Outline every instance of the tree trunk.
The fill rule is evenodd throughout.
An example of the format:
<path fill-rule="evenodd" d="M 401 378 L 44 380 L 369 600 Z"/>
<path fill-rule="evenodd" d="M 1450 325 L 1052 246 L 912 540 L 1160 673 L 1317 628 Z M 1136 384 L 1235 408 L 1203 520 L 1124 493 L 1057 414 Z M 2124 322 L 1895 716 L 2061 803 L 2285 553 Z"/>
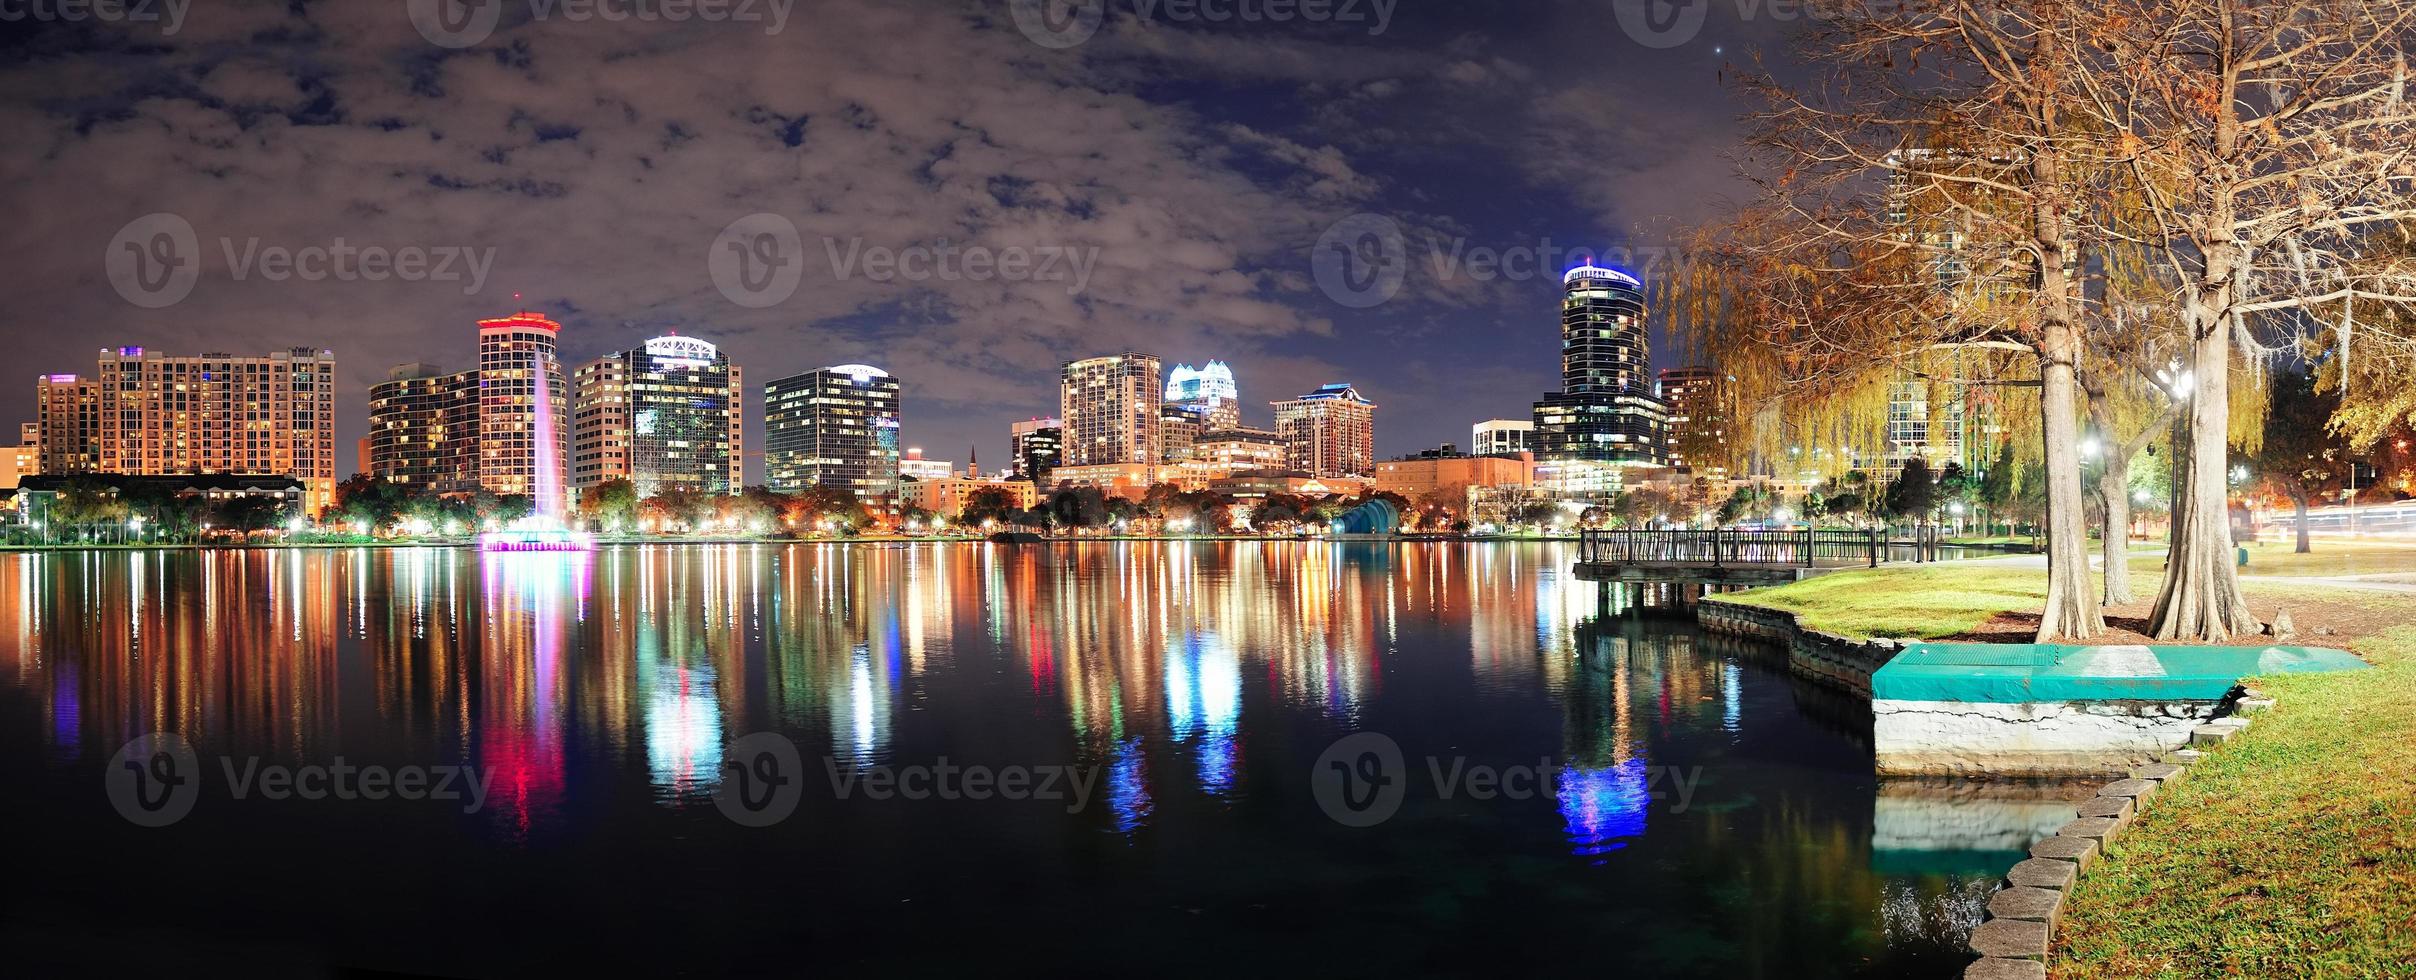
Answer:
<path fill-rule="evenodd" d="M 2225 464 L 2228 436 L 2228 370 L 2231 353 L 2229 328 L 2221 313 L 2228 308 L 2230 262 L 2210 261 L 2215 285 L 2189 291 L 2187 317 L 2193 336 L 2194 387 L 2188 404 L 2186 437 L 2176 449 L 2182 460 L 2181 481 L 2174 494 L 2175 535 L 2150 630 L 2155 639 L 2221 642 L 2234 635 L 2253 634 L 2260 629 L 2239 586 L 2234 548 L 2230 537 Z"/>
<path fill-rule="evenodd" d="M 2291 493 L 2296 519 L 2295 553 L 2303 554 L 2311 552 L 2308 511 L 2308 498 L 2304 490 L 2300 489 Z"/>
<path fill-rule="evenodd" d="M 2046 547 L 2049 585 L 2036 640 L 2043 643 L 2059 638 L 2087 639 L 2104 631 L 2102 613 L 2090 590 L 2085 512 L 2080 476 L 2074 364 L 2077 342 L 2070 324 L 2051 317 L 2044 331 L 2041 396 L 2047 480 Z"/>
<path fill-rule="evenodd" d="M 2129 529 L 2128 460 L 2120 450 L 2109 450 L 2104 468 L 2096 482 L 2105 515 L 2102 542 L 2103 602 L 2108 605 L 2121 605 L 2136 601 L 2127 566 L 2127 541 Z"/>

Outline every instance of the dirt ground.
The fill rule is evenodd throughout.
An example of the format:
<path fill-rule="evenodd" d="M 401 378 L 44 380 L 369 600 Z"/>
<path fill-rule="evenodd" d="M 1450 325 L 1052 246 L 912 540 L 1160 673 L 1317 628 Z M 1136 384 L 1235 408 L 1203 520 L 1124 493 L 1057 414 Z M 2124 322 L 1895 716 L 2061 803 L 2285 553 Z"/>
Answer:
<path fill-rule="evenodd" d="M 2308 595 L 2306 587 L 2292 586 L 2278 589 L 2254 583 L 2244 587 L 2252 610 L 2261 622 L 2271 623 L 2277 611 L 2288 611 L 2297 633 L 2289 642 L 2309 646 L 2343 647 L 2353 640 L 2396 626 L 2416 623 L 2416 596 L 2376 592 L 2334 591 L 2339 598 L 2319 598 Z M 2154 582 L 2150 582 L 2139 602 L 2106 608 L 2108 633 L 2085 641 L 2093 645 L 2163 643 L 2171 646 L 2172 641 L 2152 641 L 2146 634 L 2151 617 Z M 1966 642 L 2024 643 L 2033 641 L 2040 616 L 2037 612 L 2007 612 L 1951 639 Z M 2230 641 L 2236 645 L 2273 642 L 2270 638 L 2242 636 Z"/>

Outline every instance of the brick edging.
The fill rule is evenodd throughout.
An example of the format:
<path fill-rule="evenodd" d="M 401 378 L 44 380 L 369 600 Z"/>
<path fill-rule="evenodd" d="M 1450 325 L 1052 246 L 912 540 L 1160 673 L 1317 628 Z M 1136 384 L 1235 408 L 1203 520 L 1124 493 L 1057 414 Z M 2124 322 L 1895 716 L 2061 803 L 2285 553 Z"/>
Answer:
<path fill-rule="evenodd" d="M 1771 641 L 1787 647 L 1792 672 L 1869 697 L 1871 693 L 1871 675 L 1903 649 L 1903 641 L 1887 639 L 1856 639 L 1801 626 L 1793 613 L 1783 610 L 1704 597 L 1696 602 L 1695 614 L 1698 624 L 1709 631 Z"/>
<path fill-rule="evenodd" d="M 2083 875 L 2102 857 L 2106 845 L 2125 832 L 2144 806 L 2165 784 L 2181 779 L 2204 755 L 2200 748 L 2222 744 L 2250 724 L 2252 714 L 2272 707 L 2273 700 L 2250 688 L 2235 705 L 2235 714 L 2204 723 L 2192 731 L 2191 746 L 2166 755 L 2163 761 L 2134 769 L 2128 777 L 2102 786 L 2095 797 L 2079 805 L 2076 818 L 2029 849 L 2030 857 L 2014 865 L 2003 878 L 2003 887 L 1989 897 L 1986 920 L 1972 934 L 1967 947 L 1982 958 L 1965 969 L 1963 980 L 2043 980 L 2067 897 Z"/>

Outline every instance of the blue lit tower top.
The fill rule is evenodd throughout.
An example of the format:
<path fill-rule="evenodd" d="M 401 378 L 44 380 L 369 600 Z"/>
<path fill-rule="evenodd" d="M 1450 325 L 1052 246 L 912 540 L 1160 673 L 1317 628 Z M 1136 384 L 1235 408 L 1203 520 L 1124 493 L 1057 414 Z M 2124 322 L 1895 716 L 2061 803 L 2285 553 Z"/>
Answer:
<path fill-rule="evenodd" d="M 1655 396 L 1649 369 L 1649 345 L 1642 282 L 1628 273 L 1587 262 L 1565 273 L 1561 321 L 1563 387 L 1535 404 L 1535 441 L 1545 458 L 1655 465 L 1667 462 L 1664 438 L 1666 410 Z"/>

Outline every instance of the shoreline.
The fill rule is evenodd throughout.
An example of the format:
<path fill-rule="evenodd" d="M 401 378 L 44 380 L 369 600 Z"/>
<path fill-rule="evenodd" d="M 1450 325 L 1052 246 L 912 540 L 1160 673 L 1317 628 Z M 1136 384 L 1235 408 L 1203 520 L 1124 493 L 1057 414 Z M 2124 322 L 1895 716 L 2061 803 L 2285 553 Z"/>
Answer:
<path fill-rule="evenodd" d="M 478 549 L 476 540 L 449 540 L 286 542 L 253 544 L 149 543 L 3 544 L 0 553 L 350 550 L 355 549 Z M 1577 535 L 1499 536 L 1451 535 L 1408 535 L 1387 539 L 1346 539 L 1306 536 L 1242 535 L 1113 535 L 1047 537 L 1008 546 L 1145 542 L 1312 542 L 1365 544 L 1500 543 L 1509 544 L 1577 542 Z M 915 537 L 785 538 L 762 537 L 702 538 L 628 538 L 596 539 L 594 548 L 753 545 L 852 545 L 1001 544 L 985 537 L 921 536 Z"/>

